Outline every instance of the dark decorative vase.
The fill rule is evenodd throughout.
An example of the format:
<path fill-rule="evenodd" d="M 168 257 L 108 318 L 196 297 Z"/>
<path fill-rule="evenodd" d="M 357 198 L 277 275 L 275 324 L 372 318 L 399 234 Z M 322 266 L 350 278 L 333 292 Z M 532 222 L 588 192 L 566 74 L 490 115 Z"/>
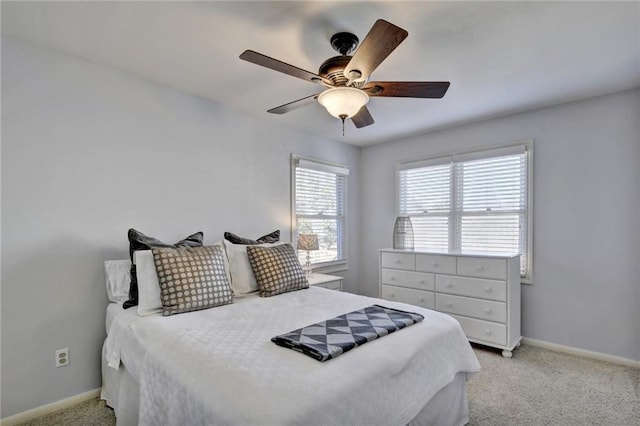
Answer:
<path fill-rule="evenodd" d="M 393 237 L 393 248 L 403 250 L 414 250 L 414 234 L 412 224 L 409 216 L 398 216 L 395 221 Z"/>

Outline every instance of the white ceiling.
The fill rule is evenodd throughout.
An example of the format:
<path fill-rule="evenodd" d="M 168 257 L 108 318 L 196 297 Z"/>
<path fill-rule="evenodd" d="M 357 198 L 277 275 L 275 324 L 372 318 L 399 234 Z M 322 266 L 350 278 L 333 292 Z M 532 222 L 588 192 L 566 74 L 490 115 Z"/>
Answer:
<path fill-rule="evenodd" d="M 640 86 L 640 2 L 208 2 L 2 2 L 2 34 L 41 45 L 110 67 L 116 68 L 214 101 L 256 116 L 265 117 L 319 136 L 362 146 L 479 120 L 623 90 Z M 372 80 L 451 81 L 451 87 L 443 99 L 372 98 L 368 107 L 377 123 L 359 130 L 347 122 L 346 135 L 342 137 L 340 122 L 316 104 L 281 115 L 267 114 L 266 110 L 320 91 L 318 86 L 238 59 L 238 55 L 248 48 L 315 73 L 325 59 L 337 55 L 328 42 L 333 32 L 352 31 L 362 40 L 375 21 L 381 17 L 409 31 L 409 36 L 372 75 Z"/>

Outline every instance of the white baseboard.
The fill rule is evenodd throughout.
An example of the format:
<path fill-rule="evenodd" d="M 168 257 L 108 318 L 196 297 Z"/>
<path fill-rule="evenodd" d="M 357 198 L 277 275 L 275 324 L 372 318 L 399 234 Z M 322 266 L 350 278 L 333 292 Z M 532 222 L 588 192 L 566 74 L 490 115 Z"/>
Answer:
<path fill-rule="evenodd" d="M 0 420 L 0 426 L 11 426 L 32 420 L 36 418 L 59 410 L 64 409 L 99 396 L 102 388 L 98 388 L 48 404 L 25 411 Z"/>
<path fill-rule="evenodd" d="M 555 351 L 583 357 L 628 366 L 636 368 L 640 368 L 640 361 L 636 361 L 631 359 L 582 349 L 562 345 L 530 338 L 522 337 L 522 343 Z"/>

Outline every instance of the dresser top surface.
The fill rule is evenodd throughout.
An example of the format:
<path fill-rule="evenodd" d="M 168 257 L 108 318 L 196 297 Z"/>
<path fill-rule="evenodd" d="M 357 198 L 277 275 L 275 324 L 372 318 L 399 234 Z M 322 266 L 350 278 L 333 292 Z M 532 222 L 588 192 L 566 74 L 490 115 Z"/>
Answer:
<path fill-rule="evenodd" d="M 495 258 L 511 258 L 521 256 L 517 253 L 505 253 L 485 251 L 455 250 L 408 250 L 385 248 L 378 251 L 383 252 L 406 254 L 424 254 L 435 255 L 458 256 L 478 257 Z"/>

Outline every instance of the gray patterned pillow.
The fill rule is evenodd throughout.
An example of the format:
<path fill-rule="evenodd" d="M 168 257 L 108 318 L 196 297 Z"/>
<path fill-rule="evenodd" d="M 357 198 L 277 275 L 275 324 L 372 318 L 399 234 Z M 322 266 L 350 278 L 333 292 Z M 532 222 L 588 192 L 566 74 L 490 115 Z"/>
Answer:
<path fill-rule="evenodd" d="M 164 316 L 205 309 L 217 306 L 233 303 L 233 294 L 225 271 L 224 260 L 224 252 L 220 246 L 205 246 L 194 248 L 162 248 L 152 249 L 155 264 L 159 283 Z"/>
<path fill-rule="evenodd" d="M 256 280 L 260 297 L 268 297 L 283 293 L 301 289 L 308 288 L 309 284 L 300 264 L 297 256 L 291 244 L 284 244 L 282 245 L 269 247 L 257 246 L 247 246 L 246 250 L 250 264 Z"/>

